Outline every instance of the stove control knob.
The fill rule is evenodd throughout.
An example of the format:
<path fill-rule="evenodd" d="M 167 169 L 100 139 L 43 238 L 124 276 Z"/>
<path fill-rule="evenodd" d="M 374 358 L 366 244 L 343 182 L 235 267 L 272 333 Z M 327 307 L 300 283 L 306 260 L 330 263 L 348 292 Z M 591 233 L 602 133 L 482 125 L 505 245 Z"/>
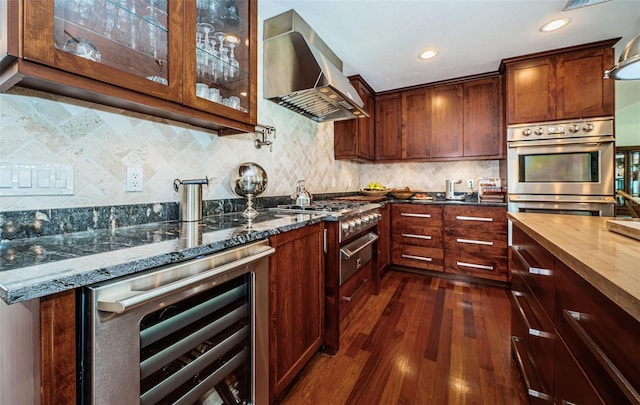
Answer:
<path fill-rule="evenodd" d="M 348 232 L 349 228 L 349 222 L 347 221 L 341 223 L 341 227 L 342 231 L 347 232 Z"/>
<path fill-rule="evenodd" d="M 568 127 L 568 131 L 571 133 L 577 133 L 580 129 L 579 125 L 575 124 L 573 124 Z"/>
<path fill-rule="evenodd" d="M 525 136 L 529 136 L 533 133 L 532 132 L 531 128 L 525 128 L 524 130 L 523 128 L 522 134 Z"/>
<path fill-rule="evenodd" d="M 364 215 L 361 217 L 361 221 L 363 225 L 364 225 L 370 221 L 370 216 L 368 215 Z"/>
<path fill-rule="evenodd" d="M 348 222 L 349 228 L 351 231 L 355 230 L 356 226 L 356 221 L 354 220 L 349 220 Z"/>
<path fill-rule="evenodd" d="M 536 135 L 540 136 L 545 134 L 545 132 L 544 128 L 540 127 L 538 128 L 534 131 L 535 135 Z"/>
<path fill-rule="evenodd" d="M 358 228 L 362 225 L 362 220 L 361 218 L 357 218 L 353 220 L 355 224 L 355 227 Z"/>
<path fill-rule="evenodd" d="M 594 125 L 589 123 L 585 124 L 584 124 L 582 128 L 584 132 L 589 132 L 593 130 L 594 130 Z"/>

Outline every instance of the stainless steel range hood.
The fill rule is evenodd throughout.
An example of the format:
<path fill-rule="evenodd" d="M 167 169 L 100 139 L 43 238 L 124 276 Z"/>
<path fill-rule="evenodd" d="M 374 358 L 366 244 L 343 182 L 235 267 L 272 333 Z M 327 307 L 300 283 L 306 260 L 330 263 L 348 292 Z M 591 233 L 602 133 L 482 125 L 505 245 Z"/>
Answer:
<path fill-rule="evenodd" d="M 363 107 L 364 103 L 354 88 L 342 72 L 342 62 L 327 46 L 322 40 L 293 9 L 264 21 L 264 97 L 286 108 L 290 109 L 311 119 L 320 122 L 342 120 L 369 116 Z"/>

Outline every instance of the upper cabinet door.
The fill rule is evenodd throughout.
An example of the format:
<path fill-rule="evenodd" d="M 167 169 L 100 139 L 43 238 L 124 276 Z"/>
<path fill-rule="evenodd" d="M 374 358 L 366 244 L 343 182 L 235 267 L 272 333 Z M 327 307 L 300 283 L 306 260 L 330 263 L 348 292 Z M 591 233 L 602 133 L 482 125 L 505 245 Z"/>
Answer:
<path fill-rule="evenodd" d="M 434 87 L 431 91 L 431 108 L 432 112 L 431 117 L 432 122 L 431 153 L 431 158 L 440 158 L 459 157 L 463 156 L 463 96 L 461 84 L 453 84 Z"/>
<path fill-rule="evenodd" d="M 376 161 L 391 160 L 400 160 L 402 156 L 402 92 L 383 95 L 376 98 L 375 123 L 375 133 L 376 137 L 375 144 L 375 155 Z"/>
<path fill-rule="evenodd" d="M 535 59 L 518 62 L 508 65 L 507 70 L 507 124 L 549 121 L 556 118 L 556 104 L 555 93 L 556 89 L 555 66 L 551 57 L 544 57 Z"/>
<path fill-rule="evenodd" d="M 257 68 L 256 34 L 257 2 L 248 0 L 198 0 L 184 2 L 185 68 L 185 79 L 184 94 L 185 104 L 204 111 L 213 111 L 218 114 L 238 120 L 255 124 L 257 120 L 257 103 L 255 95 L 257 88 Z"/>
<path fill-rule="evenodd" d="M 404 125 L 403 130 L 403 159 L 428 159 L 431 154 L 431 93 L 428 87 L 405 92 L 403 96 L 403 120 Z"/>
<path fill-rule="evenodd" d="M 557 111 L 558 117 L 563 119 L 608 116 L 614 116 L 614 94 L 615 80 L 603 79 L 603 71 L 613 66 L 614 54 L 614 49 L 609 47 L 586 51 L 574 52 L 558 56 L 556 72 L 558 92 L 557 97 Z"/>
<path fill-rule="evenodd" d="M 179 27 L 182 20 L 182 8 L 179 2 L 160 0 L 25 0 L 24 5 L 24 44 L 23 55 L 25 59 L 38 62 L 91 79 L 157 97 L 180 102 L 182 97 L 182 71 L 183 35 Z M 101 86 L 96 82 L 96 92 Z"/>
<path fill-rule="evenodd" d="M 502 81 L 500 75 L 491 78 L 472 80 L 463 84 L 464 96 L 464 157 L 480 157 L 484 156 L 501 157 L 506 153 L 506 142 L 504 137 L 502 91 Z"/>

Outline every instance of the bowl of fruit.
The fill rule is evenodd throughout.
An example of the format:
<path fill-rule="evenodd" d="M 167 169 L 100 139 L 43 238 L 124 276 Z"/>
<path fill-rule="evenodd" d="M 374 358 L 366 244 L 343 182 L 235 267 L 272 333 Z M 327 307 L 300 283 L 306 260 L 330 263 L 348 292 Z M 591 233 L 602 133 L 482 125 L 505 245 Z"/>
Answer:
<path fill-rule="evenodd" d="M 414 195 L 414 194 L 413 190 L 412 192 L 409 187 L 406 187 L 402 188 L 395 188 L 390 192 L 393 197 L 397 199 L 401 199 L 404 200 L 408 199 Z"/>
<path fill-rule="evenodd" d="M 376 182 L 370 182 L 366 187 L 361 190 L 362 193 L 366 195 L 373 196 L 383 196 L 387 194 L 390 190 L 390 189 L 383 186 L 380 183 Z"/>

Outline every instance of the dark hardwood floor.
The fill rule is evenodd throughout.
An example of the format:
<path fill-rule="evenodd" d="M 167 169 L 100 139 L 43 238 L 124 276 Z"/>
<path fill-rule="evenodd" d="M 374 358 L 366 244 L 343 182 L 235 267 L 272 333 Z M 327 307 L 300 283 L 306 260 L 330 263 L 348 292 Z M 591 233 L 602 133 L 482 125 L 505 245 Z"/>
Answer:
<path fill-rule="evenodd" d="M 398 271 L 388 271 L 382 280 L 380 294 L 369 298 L 363 306 L 346 321 L 339 352 L 333 357 L 318 353 L 306 367 L 279 404 L 431 404 L 435 405 L 454 404 L 527 404 L 522 381 L 510 351 L 510 307 L 506 290 L 477 284 L 464 283 Z"/>

